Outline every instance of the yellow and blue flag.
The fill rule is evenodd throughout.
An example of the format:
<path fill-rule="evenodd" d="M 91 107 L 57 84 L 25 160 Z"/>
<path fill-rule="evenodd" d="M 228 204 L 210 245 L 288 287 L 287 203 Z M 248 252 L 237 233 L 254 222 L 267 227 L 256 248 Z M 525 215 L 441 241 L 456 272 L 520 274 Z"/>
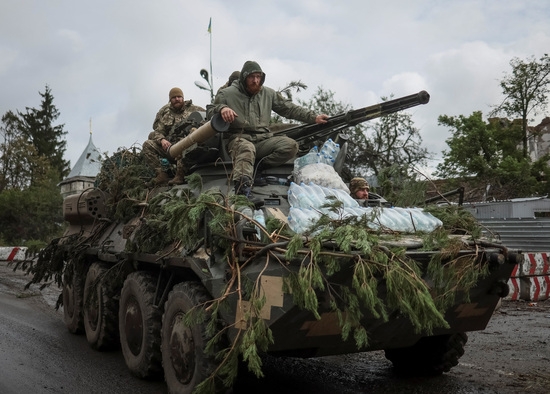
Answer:
<path fill-rule="evenodd" d="M 208 29 L 208 33 L 211 33 L 211 29 L 212 19 L 211 17 L 209 22 Z"/>

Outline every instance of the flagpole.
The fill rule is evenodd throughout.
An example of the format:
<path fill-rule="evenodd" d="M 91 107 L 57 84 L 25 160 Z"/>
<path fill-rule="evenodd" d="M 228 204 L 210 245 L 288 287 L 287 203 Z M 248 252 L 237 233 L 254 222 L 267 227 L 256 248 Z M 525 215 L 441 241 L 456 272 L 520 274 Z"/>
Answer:
<path fill-rule="evenodd" d="M 210 41 L 210 82 L 211 98 L 211 102 L 215 101 L 214 100 L 213 87 L 213 81 L 212 62 L 212 31 L 211 27 L 212 23 L 212 18 L 210 17 L 209 27 Z"/>

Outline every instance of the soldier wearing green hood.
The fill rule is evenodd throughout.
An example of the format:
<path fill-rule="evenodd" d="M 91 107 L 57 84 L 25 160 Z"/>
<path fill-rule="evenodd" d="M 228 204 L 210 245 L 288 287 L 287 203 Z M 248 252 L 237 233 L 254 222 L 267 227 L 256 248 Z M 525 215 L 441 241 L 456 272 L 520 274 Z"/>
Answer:
<path fill-rule="evenodd" d="M 230 123 L 227 147 L 233 161 L 233 173 L 232 178 L 235 185 L 235 193 L 247 196 L 251 201 L 256 200 L 251 192 L 254 175 L 254 167 L 256 163 L 263 168 L 280 165 L 295 157 L 298 150 L 297 142 L 286 136 L 275 136 L 270 132 L 269 127 L 272 111 L 286 118 L 306 123 L 326 123 L 328 116 L 324 114 L 317 114 L 305 108 L 296 105 L 271 88 L 264 86 L 265 74 L 258 63 L 254 61 L 246 61 L 241 70 L 238 82 L 222 90 L 218 93 L 212 106 L 207 109 L 207 114 L 209 118 L 216 114 L 220 114 L 224 121 Z"/>

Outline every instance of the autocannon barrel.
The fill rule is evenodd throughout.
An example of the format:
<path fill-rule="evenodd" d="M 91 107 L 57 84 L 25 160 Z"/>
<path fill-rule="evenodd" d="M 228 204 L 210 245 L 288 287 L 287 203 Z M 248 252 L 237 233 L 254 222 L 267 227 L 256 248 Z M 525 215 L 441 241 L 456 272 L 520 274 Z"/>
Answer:
<path fill-rule="evenodd" d="M 172 158 L 176 158 L 182 154 L 182 152 L 191 147 L 192 145 L 201 143 L 206 141 L 212 137 L 218 132 L 222 132 L 228 129 L 229 125 L 217 114 L 212 119 L 193 131 L 187 136 L 183 138 L 168 148 L 168 153 Z"/>
<path fill-rule="evenodd" d="M 326 124 L 307 124 L 289 128 L 280 132 L 281 133 L 300 142 L 310 139 L 324 137 L 351 126 L 389 114 L 400 111 L 419 105 L 428 103 L 430 96 L 425 90 L 418 93 L 382 102 L 374 105 L 361 108 L 356 110 L 352 110 L 345 113 L 329 117 Z"/>

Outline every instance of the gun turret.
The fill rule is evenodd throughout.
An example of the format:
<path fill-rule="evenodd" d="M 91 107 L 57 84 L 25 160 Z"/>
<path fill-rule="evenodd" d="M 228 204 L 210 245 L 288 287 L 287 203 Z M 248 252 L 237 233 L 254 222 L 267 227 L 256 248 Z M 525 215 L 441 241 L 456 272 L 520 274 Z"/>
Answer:
<path fill-rule="evenodd" d="M 335 136 L 346 128 L 354 126 L 360 123 L 422 104 L 428 104 L 430 96 L 425 90 L 418 93 L 387 101 L 330 117 L 326 124 L 311 124 L 301 125 L 285 129 L 277 133 L 285 135 L 295 140 L 299 143 L 301 148 L 317 140 L 323 140 L 331 136 Z"/>

